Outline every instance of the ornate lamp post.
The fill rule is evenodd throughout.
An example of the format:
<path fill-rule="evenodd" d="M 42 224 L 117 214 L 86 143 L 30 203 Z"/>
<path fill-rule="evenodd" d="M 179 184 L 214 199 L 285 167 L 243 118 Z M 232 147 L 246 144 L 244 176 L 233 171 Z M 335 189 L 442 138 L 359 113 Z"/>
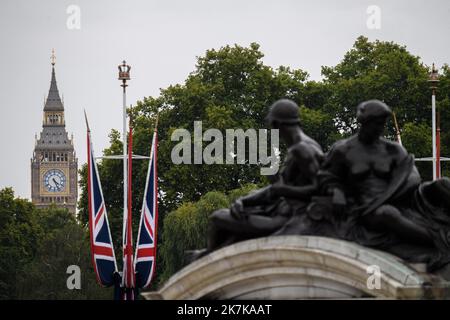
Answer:
<path fill-rule="evenodd" d="M 124 210 L 126 210 L 128 204 L 127 197 L 127 169 L 128 165 L 127 160 L 127 126 L 126 103 L 126 93 L 127 81 L 130 80 L 130 72 L 131 66 L 127 65 L 125 60 L 118 66 L 119 72 L 118 79 L 122 81 L 121 87 L 123 88 L 123 178 L 123 198 L 124 198 L 123 202 Z M 125 234 L 125 220 L 124 218 L 123 230 L 123 234 Z"/>
<path fill-rule="evenodd" d="M 436 133 L 436 104 L 435 97 L 437 86 L 439 81 L 438 76 L 438 72 L 435 68 L 434 62 L 431 71 L 428 82 L 430 83 L 430 87 L 432 90 L 432 135 L 433 153 L 432 157 L 433 169 L 433 180 L 436 180 L 437 176 L 437 162 Z"/>

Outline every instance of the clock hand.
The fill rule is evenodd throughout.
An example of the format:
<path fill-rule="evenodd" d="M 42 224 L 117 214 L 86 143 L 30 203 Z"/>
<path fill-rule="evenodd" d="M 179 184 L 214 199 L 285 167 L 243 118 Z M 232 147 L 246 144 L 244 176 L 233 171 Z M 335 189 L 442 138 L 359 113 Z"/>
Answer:
<path fill-rule="evenodd" d="M 55 184 L 56 187 L 58 187 L 59 183 L 54 179 L 56 178 L 52 178 L 52 180 Z"/>

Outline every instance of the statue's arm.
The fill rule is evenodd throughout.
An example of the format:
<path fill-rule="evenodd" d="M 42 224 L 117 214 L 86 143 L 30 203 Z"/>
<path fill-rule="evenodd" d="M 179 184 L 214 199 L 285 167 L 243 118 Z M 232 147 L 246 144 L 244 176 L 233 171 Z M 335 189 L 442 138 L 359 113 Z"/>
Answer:
<path fill-rule="evenodd" d="M 270 192 L 271 185 L 270 185 L 249 194 L 245 196 L 240 197 L 234 201 L 231 205 L 230 210 L 231 215 L 236 219 L 241 219 L 245 212 L 245 208 L 243 207 L 248 207 L 260 205 L 268 203 L 271 198 L 271 190 Z"/>
<path fill-rule="evenodd" d="M 282 196 L 288 198 L 303 200 L 309 200 L 313 193 L 317 190 L 318 184 L 315 178 L 311 184 L 303 186 L 284 185 L 272 185 L 271 191 L 274 196 Z"/>
<path fill-rule="evenodd" d="M 329 152 L 326 156 L 321 168 L 318 173 L 319 189 L 322 194 L 326 195 L 333 196 L 333 200 L 340 204 L 345 204 L 345 195 L 344 191 L 345 177 L 347 173 L 347 166 L 345 158 L 345 149 L 343 145 L 333 146 Z"/>
<path fill-rule="evenodd" d="M 270 190 L 271 186 L 272 185 L 269 185 L 249 194 L 240 198 L 241 201 L 244 206 L 253 206 L 267 203 L 270 198 L 271 194 Z"/>
<path fill-rule="evenodd" d="M 408 176 L 407 181 L 403 188 L 403 192 L 401 193 L 406 193 L 415 190 L 422 180 L 419 172 L 416 166 L 414 164 Z M 407 161 L 410 156 L 411 156 L 403 146 L 397 144 L 393 144 L 395 148 L 395 153 L 390 150 L 389 150 L 391 154 L 394 154 L 394 161 L 396 166 L 400 165 L 401 162 L 406 161 Z"/>

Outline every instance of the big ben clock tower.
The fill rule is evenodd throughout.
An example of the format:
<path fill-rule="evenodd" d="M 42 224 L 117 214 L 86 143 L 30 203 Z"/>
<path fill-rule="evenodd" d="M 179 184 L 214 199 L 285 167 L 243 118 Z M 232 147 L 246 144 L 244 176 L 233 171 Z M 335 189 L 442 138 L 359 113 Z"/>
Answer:
<path fill-rule="evenodd" d="M 52 203 L 59 207 L 66 207 L 71 213 L 76 213 L 77 193 L 77 159 L 73 144 L 73 137 L 69 138 L 68 134 L 65 128 L 64 105 L 60 98 L 55 75 L 55 57 L 53 52 L 51 62 L 52 68 L 51 82 L 49 92 L 43 110 L 43 128 L 38 139 L 36 136 L 35 146 L 31 163 L 31 188 L 32 202 L 39 208 L 49 207 Z"/>

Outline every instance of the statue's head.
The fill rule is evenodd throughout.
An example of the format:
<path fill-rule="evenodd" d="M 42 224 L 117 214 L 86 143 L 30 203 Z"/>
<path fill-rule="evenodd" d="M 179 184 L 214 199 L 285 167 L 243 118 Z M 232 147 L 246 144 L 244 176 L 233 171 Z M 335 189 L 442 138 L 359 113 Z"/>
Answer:
<path fill-rule="evenodd" d="M 280 99 L 274 103 L 270 106 L 268 115 L 266 116 L 266 120 L 272 128 L 278 129 L 282 126 L 287 125 L 300 125 L 299 114 L 299 108 L 297 104 L 293 101 L 288 99 Z"/>
<path fill-rule="evenodd" d="M 357 108 L 357 120 L 362 124 L 374 118 L 383 118 L 387 119 L 387 117 L 391 116 L 392 112 L 389 106 L 388 106 L 383 102 L 379 100 L 373 99 L 375 100 L 370 100 L 360 103 Z"/>
<path fill-rule="evenodd" d="M 361 129 L 360 134 L 363 134 L 370 140 L 376 139 L 382 135 L 388 117 L 390 117 L 392 113 L 391 109 L 383 102 L 379 100 L 369 100 L 359 104 L 357 108 L 357 120 L 361 125 Z"/>

